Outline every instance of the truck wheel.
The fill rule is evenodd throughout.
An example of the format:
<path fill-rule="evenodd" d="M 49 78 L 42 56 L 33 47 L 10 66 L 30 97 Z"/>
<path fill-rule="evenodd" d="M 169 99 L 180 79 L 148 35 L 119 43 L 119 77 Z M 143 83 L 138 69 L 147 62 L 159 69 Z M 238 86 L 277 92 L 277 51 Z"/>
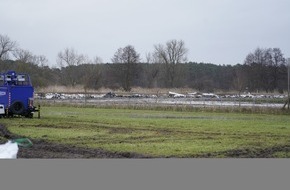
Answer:
<path fill-rule="evenodd" d="M 19 101 L 15 101 L 15 103 L 14 101 L 10 107 L 10 111 L 14 114 L 22 114 L 24 112 L 25 108 L 23 103 Z"/>

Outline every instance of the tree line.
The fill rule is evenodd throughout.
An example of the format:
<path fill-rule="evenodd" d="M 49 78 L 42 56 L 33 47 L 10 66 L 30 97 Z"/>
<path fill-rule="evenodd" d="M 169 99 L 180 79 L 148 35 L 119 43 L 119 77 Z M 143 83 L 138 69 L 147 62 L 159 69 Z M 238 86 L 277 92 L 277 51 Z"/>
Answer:
<path fill-rule="evenodd" d="M 183 40 L 170 40 L 164 44 L 156 44 L 153 51 L 146 54 L 146 59 L 142 61 L 139 53 L 135 50 L 134 46 L 130 45 L 117 49 L 111 60 L 111 63 L 102 63 L 102 59 L 97 56 L 92 60 L 72 48 L 66 48 L 58 53 L 57 58 L 57 63 L 59 67 L 51 68 L 46 65 L 48 61 L 44 55 L 37 56 L 26 50 L 20 49 L 17 44 L 5 35 L 0 35 L 0 71 L 14 70 L 21 72 L 29 73 L 35 87 L 44 87 L 52 85 L 58 85 L 71 86 L 80 85 L 87 89 L 92 89 L 96 90 L 100 88 L 121 89 L 129 92 L 133 87 L 150 88 L 191 88 L 200 91 L 214 92 L 217 91 L 236 91 L 240 92 L 245 91 L 256 92 L 260 91 L 271 92 L 278 91 L 282 93 L 288 88 L 287 69 L 286 60 L 282 52 L 279 48 L 257 48 L 245 56 L 244 64 L 228 65 L 217 65 L 210 63 L 198 63 L 187 61 L 187 55 L 188 51 Z"/>

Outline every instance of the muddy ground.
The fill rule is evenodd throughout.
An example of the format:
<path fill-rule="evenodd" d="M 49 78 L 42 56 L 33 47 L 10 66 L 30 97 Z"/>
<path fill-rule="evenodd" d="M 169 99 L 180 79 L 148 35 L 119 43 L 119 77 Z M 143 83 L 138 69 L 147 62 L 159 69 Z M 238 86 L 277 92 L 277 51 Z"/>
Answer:
<path fill-rule="evenodd" d="M 33 145 L 27 148 L 19 146 L 19 150 L 17 156 L 18 159 L 38 158 L 41 159 L 83 159 L 106 158 L 134 158 L 138 159 L 145 158 L 158 158 L 148 155 L 143 155 L 135 153 L 130 152 L 126 152 L 122 153 L 106 151 L 102 149 L 83 148 L 74 146 L 54 143 L 48 142 L 44 140 L 40 139 L 29 139 L 32 141 Z M 223 152 L 217 152 L 205 154 L 188 156 L 191 158 L 217 158 L 221 156 L 228 158 L 271 158 L 275 157 L 275 153 L 280 152 L 290 153 L 290 145 L 286 145 L 284 146 L 279 146 L 271 147 L 264 149 L 258 149 L 254 150 L 250 149 L 243 149 L 231 150 Z M 0 145 L 6 143 L 10 139 L 24 138 L 23 136 L 19 136 L 11 133 L 6 127 L 0 124 Z M 174 158 L 174 156 L 169 156 L 163 157 L 159 157 L 160 158 Z"/>

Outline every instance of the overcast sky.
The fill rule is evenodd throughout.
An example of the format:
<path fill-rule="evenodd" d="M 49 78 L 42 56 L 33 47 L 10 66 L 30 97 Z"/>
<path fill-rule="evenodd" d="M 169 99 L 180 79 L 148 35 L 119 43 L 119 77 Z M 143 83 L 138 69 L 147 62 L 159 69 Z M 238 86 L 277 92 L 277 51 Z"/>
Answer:
<path fill-rule="evenodd" d="M 0 0 L 0 34 L 6 34 L 13 40 L 18 42 L 21 48 L 26 49 L 37 55 L 45 55 L 49 60 L 51 66 L 56 65 L 57 54 L 65 48 L 74 48 L 79 53 L 87 55 L 91 58 L 98 56 L 102 58 L 104 62 L 111 62 L 112 57 L 118 48 L 128 45 L 133 45 L 142 58 L 145 59 L 145 53 L 152 52 L 154 44 L 163 44 L 172 39 L 183 40 L 188 50 L 188 61 L 232 65 L 243 62 L 248 53 L 254 51 L 257 47 L 266 48 L 280 47 L 286 58 L 290 57 L 290 0 Z"/>

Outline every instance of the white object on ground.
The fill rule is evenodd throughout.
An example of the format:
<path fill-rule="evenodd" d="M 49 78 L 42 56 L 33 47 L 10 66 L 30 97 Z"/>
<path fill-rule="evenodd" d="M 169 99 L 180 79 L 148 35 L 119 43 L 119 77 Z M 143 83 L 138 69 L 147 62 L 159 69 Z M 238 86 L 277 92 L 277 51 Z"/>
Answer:
<path fill-rule="evenodd" d="M 18 149 L 19 151 L 18 144 L 10 141 L 6 142 L 8 143 L 2 144 L 0 146 L 0 159 L 16 159 L 17 157 Z"/>

